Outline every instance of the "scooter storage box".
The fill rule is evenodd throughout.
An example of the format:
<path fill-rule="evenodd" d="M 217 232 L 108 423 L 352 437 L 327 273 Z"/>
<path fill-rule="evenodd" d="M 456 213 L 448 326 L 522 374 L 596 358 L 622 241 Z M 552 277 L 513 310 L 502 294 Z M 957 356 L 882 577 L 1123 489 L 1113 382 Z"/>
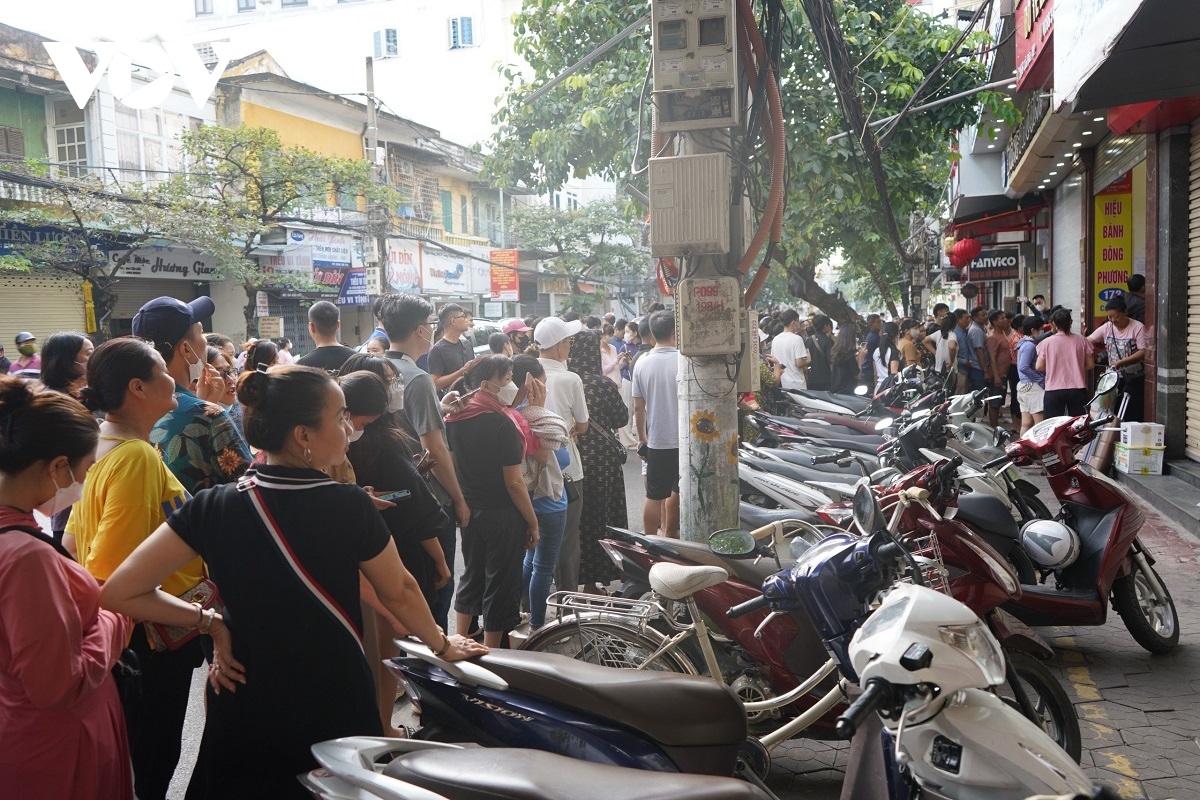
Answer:
<path fill-rule="evenodd" d="M 1120 444 L 1132 448 L 1162 448 L 1165 443 L 1165 429 L 1163 425 L 1154 423 L 1126 422 L 1121 424 L 1120 437 Z"/>
<path fill-rule="evenodd" d="M 1116 444 L 1114 462 L 1117 469 L 1125 474 L 1162 475 L 1165 447 L 1132 447 L 1122 444 Z"/>

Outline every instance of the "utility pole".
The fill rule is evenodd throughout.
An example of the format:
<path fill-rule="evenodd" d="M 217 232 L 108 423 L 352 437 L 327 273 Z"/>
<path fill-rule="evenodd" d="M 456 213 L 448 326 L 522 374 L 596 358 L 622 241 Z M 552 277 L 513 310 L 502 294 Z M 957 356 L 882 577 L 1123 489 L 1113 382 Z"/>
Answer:
<path fill-rule="evenodd" d="M 655 124 L 653 152 L 659 154 L 667 133 L 674 133 L 677 155 L 650 159 L 651 252 L 654 257 L 675 257 L 682 267 L 675 293 L 676 331 L 680 353 L 678 382 L 680 485 L 680 537 L 704 542 L 714 530 L 738 527 L 738 372 L 759 369 L 752 349 L 744 346 L 747 316 L 743 308 L 743 277 L 738 268 L 744 248 L 745 197 L 734 197 L 733 165 L 729 153 L 744 94 L 738 61 L 737 0 L 705 0 L 705 31 L 699 32 L 699 0 L 684 0 L 678 3 L 652 3 Z"/>
<path fill-rule="evenodd" d="M 374 86 L 374 59 L 370 55 L 366 59 L 366 103 L 367 109 L 366 133 L 367 157 L 372 166 L 373 177 L 378 181 L 380 171 L 377 154 L 378 140 L 378 125 Z"/>

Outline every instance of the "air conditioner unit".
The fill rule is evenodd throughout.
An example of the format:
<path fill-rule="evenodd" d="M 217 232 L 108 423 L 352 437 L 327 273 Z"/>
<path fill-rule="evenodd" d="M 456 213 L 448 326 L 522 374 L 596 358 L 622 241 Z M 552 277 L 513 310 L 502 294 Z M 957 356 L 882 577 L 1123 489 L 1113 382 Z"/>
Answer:
<path fill-rule="evenodd" d="M 373 32 L 374 57 L 378 60 L 397 57 L 400 55 L 398 41 L 398 30 L 395 28 L 387 28 Z"/>

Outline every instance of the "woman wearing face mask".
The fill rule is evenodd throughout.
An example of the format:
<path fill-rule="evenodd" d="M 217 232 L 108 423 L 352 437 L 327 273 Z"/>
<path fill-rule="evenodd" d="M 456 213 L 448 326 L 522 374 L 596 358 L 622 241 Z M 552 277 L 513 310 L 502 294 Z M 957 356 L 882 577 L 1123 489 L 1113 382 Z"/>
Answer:
<path fill-rule="evenodd" d="M 29 383 L 10 377 L 0 378 L 0 609 L 0 784 L 15 796 L 65 800 L 128 800 L 134 796 L 128 745 L 117 689 L 110 671 L 120 655 L 133 624 L 127 617 L 99 609 L 99 589 L 94 579 L 41 533 L 32 511 L 50 514 L 71 500 L 94 459 L 98 435 L 98 423 L 77 401 L 55 392 L 35 393 Z"/>
<path fill-rule="evenodd" d="M 37 352 L 36 340 L 32 333 L 26 332 L 21 332 L 16 335 L 15 340 L 19 356 L 16 360 L 11 363 L 8 370 L 9 374 L 37 377 L 41 369 L 41 359 Z"/>
<path fill-rule="evenodd" d="M 42 359 L 41 382 L 46 389 L 75 397 L 86 381 L 86 365 L 95 346 L 83 333 L 68 331 L 53 334 L 46 339 L 41 355 Z M 51 529 L 55 542 L 61 543 L 70 513 L 70 507 L 51 517 Z"/>
<path fill-rule="evenodd" d="M 147 342 L 132 337 L 109 340 L 96 349 L 87 365 L 87 384 L 79 397 L 91 411 L 105 413 L 96 460 L 68 523 L 64 544 L 95 579 L 103 584 L 125 560 L 172 512 L 184 504 L 188 494 L 148 440 L 156 422 L 176 407 L 175 384 L 161 355 Z M 152 644 L 145 626 L 138 624 L 128 645 L 138 654 L 143 672 L 143 695 L 125 709 L 138 798 L 164 798 L 178 759 L 192 673 L 205 659 L 198 637 L 175 650 Z M 162 579 L 163 590 L 177 597 L 198 585 L 205 576 L 200 559 L 192 558 Z"/>
<path fill-rule="evenodd" d="M 378 497 L 389 497 L 380 512 L 395 543 L 402 562 L 416 581 L 427 604 L 435 602 L 437 591 L 453 577 L 438 538 L 451 522 L 422 477 L 410 454 L 414 445 L 387 411 L 389 396 L 387 382 L 366 368 L 342 374 L 338 381 L 344 393 L 352 429 L 348 457 L 357 483 Z M 364 604 L 364 642 L 376 685 L 378 707 L 386 735 L 405 736 L 407 732 L 394 728 L 392 721 L 396 692 L 396 680 L 382 666 L 382 659 L 399 655 L 392 638 L 408 633 L 378 599 L 366 578 L 359 582 Z"/>
<path fill-rule="evenodd" d="M 538 540 L 538 523 L 521 470 L 523 459 L 541 449 L 523 417 L 511 408 L 520 390 L 512 380 L 511 359 L 496 355 L 480 358 L 464 375 L 466 390 L 480 389 L 460 409 L 446 417 L 446 434 L 463 494 L 471 513 L 470 524 L 462 529 L 464 573 L 454 601 L 458 630 L 468 631 L 474 616 L 483 615 L 484 644 L 499 647 L 506 633 L 518 625 L 522 588 L 522 566 L 525 550 L 534 548 Z"/>

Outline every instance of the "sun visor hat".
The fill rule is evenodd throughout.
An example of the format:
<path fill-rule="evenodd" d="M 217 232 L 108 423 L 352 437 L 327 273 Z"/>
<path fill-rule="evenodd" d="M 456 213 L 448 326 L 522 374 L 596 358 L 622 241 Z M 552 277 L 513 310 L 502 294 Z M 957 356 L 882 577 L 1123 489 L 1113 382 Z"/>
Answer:
<path fill-rule="evenodd" d="M 173 346 L 183 338 L 195 323 L 212 316 L 215 311 L 215 304 L 210 297 L 200 297 L 188 303 L 166 296 L 154 299 L 143 305 L 133 320 L 132 331 L 134 335 L 155 343 Z"/>
<path fill-rule="evenodd" d="M 549 348 L 553 347 L 562 341 L 577 334 L 582 330 L 583 324 L 581 320 L 576 320 L 568 322 L 556 317 L 548 317 L 538 322 L 534 335 L 534 340 L 539 348 Z"/>

